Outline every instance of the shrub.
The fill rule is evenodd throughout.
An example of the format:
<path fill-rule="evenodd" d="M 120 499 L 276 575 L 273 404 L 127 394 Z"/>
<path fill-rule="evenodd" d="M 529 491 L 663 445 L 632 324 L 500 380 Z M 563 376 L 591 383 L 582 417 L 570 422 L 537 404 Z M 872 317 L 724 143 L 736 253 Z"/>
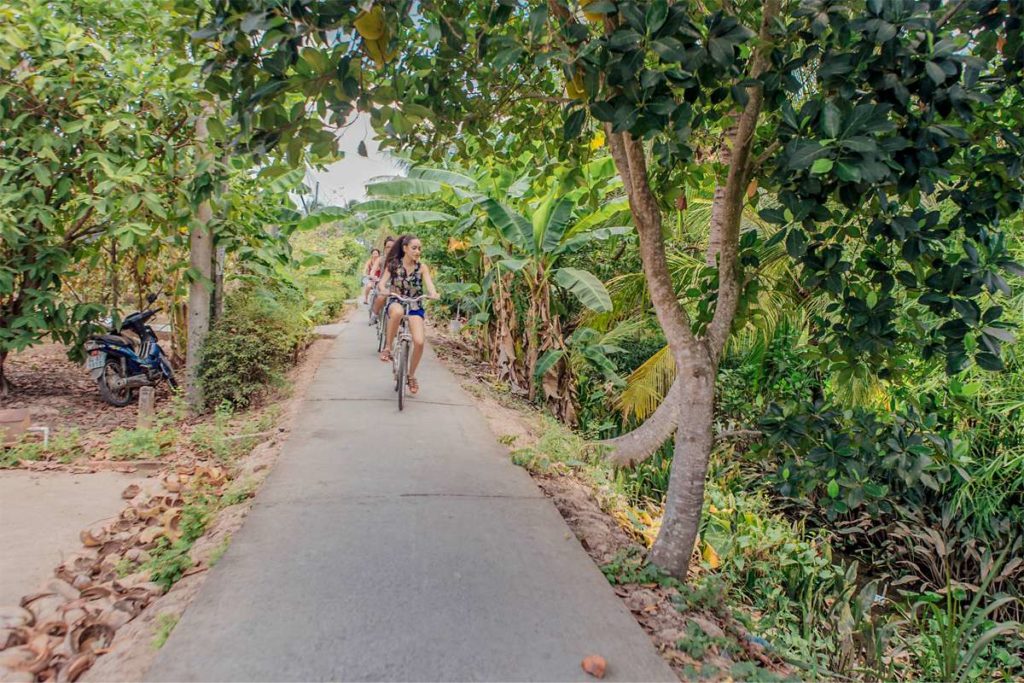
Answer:
<path fill-rule="evenodd" d="M 344 310 L 346 301 L 353 295 L 349 287 L 339 287 L 339 288 L 313 293 L 314 299 L 312 307 L 308 310 L 308 316 L 314 324 L 327 324 L 337 321 Z"/>
<path fill-rule="evenodd" d="M 198 373 L 207 407 L 212 408 L 226 402 L 236 408 L 248 407 L 264 396 L 270 387 L 280 383 L 284 372 L 294 361 L 298 351 L 307 340 L 312 326 L 305 314 L 306 302 L 297 290 L 284 287 L 264 287 L 248 284 L 227 297 L 224 314 L 214 325 L 205 343 Z"/>

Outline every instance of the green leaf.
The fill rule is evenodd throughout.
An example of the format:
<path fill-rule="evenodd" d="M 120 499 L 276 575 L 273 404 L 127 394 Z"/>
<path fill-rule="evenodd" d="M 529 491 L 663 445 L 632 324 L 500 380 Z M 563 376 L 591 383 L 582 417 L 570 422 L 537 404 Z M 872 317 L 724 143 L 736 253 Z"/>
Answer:
<path fill-rule="evenodd" d="M 539 358 L 535 370 L 535 378 L 542 378 L 565 354 L 565 350 L 561 349 L 549 349 Z"/>
<path fill-rule="evenodd" d="M 543 230 L 543 235 L 541 245 L 541 251 L 545 253 L 553 253 L 559 246 L 572 218 L 575 203 L 570 197 L 563 197 L 556 201 L 551 210 L 546 224 Z"/>
<path fill-rule="evenodd" d="M 497 265 L 513 272 L 517 272 L 523 269 L 529 262 L 527 259 L 521 259 L 508 258 L 498 261 Z"/>
<path fill-rule="evenodd" d="M 827 153 L 827 149 L 821 146 L 819 142 L 814 140 L 794 140 L 786 145 L 785 154 L 788 168 L 792 170 L 802 170 L 807 168 L 817 159 Z"/>
<path fill-rule="evenodd" d="M 395 228 L 414 227 L 421 224 L 450 221 L 454 222 L 458 220 L 456 216 L 441 212 L 426 210 L 410 210 L 375 216 L 374 220 L 379 222 L 381 225 Z"/>
<path fill-rule="evenodd" d="M 829 497 L 834 499 L 838 497 L 839 491 L 839 486 L 835 479 L 831 479 L 827 486 L 827 493 Z"/>
<path fill-rule="evenodd" d="M 662 61 L 669 63 L 677 63 L 682 61 L 686 57 L 685 46 L 678 40 L 671 37 L 664 37 L 653 41 L 652 48 Z"/>
<path fill-rule="evenodd" d="M 421 178 L 425 180 L 438 182 L 456 187 L 461 187 L 470 188 L 475 187 L 477 183 L 475 179 L 466 175 L 448 170 L 429 167 L 414 167 L 408 170 L 408 178 Z"/>
<path fill-rule="evenodd" d="M 805 235 L 801 229 L 797 228 L 793 228 L 786 232 L 785 243 L 787 252 L 790 257 L 795 259 L 803 256 L 807 246 L 807 240 Z"/>
<path fill-rule="evenodd" d="M 927 74 L 936 85 L 940 85 L 945 81 L 946 76 L 942 68 L 936 63 L 932 61 L 925 62 L 925 70 Z"/>
<path fill-rule="evenodd" d="M 510 242 L 525 252 L 533 252 L 534 248 L 533 233 L 533 228 L 530 222 L 525 217 L 493 199 L 488 198 L 481 204 L 491 222 L 498 230 L 506 241 Z"/>
<path fill-rule="evenodd" d="M 302 49 L 300 54 L 303 60 L 309 64 L 317 73 L 322 74 L 330 70 L 331 66 L 330 61 L 324 53 L 315 48 L 307 46 Z"/>
<path fill-rule="evenodd" d="M 610 312 L 613 308 L 611 299 L 604 285 L 598 278 L 588 271 L 574 268 L 562 268 L 555 271 L 553 278 L 557 285 L 572 292 L 583 305 L 589 309 L 599 313 Z"/>
<path fill-rule="evenodd" d="M 217 117 L 211 117 L 207 119 L 207 129 L 212 137 L 217 140 L 224 140 L 227 136 L 227 131 L 223 123 Z"/>
<path fill-rule="evenodd" d="M 1011 344 L 1015 342 L 1015 336 L 1009 330 L 988 326 L 982 329 L 984 333 L 998 339 L 1003 342 Z"/>
<path fill-rule="evenodd" d="M 388 197 L 405 198 L 413 196 L 427 196 L 435 194 L 443 190 L 445 184 L 438 180 L 421 177 L 397 178 L 370 183 L 365 186 L 367 196 L 376 197 Z"/>
<path fill-rule="evenodd" d="M 811 173 L 816 174 L 822 174 L 827 173 L 832 170 L 834 164 L 833 160 L 826 158 L 819 158 L 814 161 L 811 167 Z"/>
<path fill-rule="evenodd" d="M 668 15 L 668 5 L 666 0 L 653 0 L 646 10 L 646 28 L 648 35 L 652 35 L 656 33 L 665 22 Z"/>
<path fill-rule="evenodd" d="M 859 168 L 850 164 L 840 161 L 836 163 L 835 170 L 838 178 L 846 182 L 860 182 L 862 178 L 861 173 Z"/>
<path fill-rule="evenodd" d="M 563 130 L 563 138 L 567 141 L 573 140 L 579 136 L 586 119 L 586 109 L 582 108 L 577 108 L 566 117 Z"/>
<path fill-rule="evenodd" d="M 838 107 L 831 102 L 825 104 L 822 114 L 822 129 L 825 135 L 830 138 L 836 138 L 839 134 L 841 123 L 841 114 Z"/>

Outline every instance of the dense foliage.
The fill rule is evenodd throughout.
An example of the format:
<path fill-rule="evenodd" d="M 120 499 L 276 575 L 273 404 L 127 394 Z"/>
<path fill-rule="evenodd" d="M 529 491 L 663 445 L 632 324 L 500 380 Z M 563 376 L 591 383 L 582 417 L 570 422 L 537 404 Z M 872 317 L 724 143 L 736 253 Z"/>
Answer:
<path fill-rule="evenodd" d="M 300 291 L 271 283 L 255 282 L 235 291 L 226 299 L 224 314 L 217 320 L 205 342 L 199 374 L 208 406 L 214 408 L 226 402 L 234 408 L 245 408 L 257 403 L 263 394 L 283 381 L 283 372 L 291 366 L 301 346 L 306 343 L 311 330 L 311 323 L 304 315 L 305 301 Z"/>
<path fill-rule="evenodd" d="M 1023 322 L 1024 44 L 1021 0 L 679 2 L 594 0 L 586 2 L 237 1 L 151 9 L 136 0 L 59 4 L 34 1 L 0 11 L 0 237 L 0 357 L 52 335 L 69 342 L 88 329 L 83 323 L 158 285 L 173 297 L 172 320 L 180 329 L 189 271 L 185 235 L 200 201 L 212 202 L 214 236 L 229 274 L 227 305 L 206 344 L 201 373 L 209 404 L 245 405 L 282 371 L 313 322 L 333 319 L 355 285 L 349 276 L 361 255 L 336 218 L 367 242 L 398 232 L 417 232 L 450 309 L 501 382 L 591 438 L 611 439 L 602 476 L 633 505 L 655 562 L 682 579 L 692 558 L 754 616 L 748 625 L 814 676 L 962 680 L 1019 677 L 1024 566 L 1024 361 L 1014 339 Z M 370 119 L 384 146 L 402 149 L 412 165 L 402 177 L 378 180 L 349 210 L 298 211 L 302 163 L 332 158 L 336 134 L 357 110 Z M 196 117 L 207 117 L 210 140 L 195 140 Z"/>

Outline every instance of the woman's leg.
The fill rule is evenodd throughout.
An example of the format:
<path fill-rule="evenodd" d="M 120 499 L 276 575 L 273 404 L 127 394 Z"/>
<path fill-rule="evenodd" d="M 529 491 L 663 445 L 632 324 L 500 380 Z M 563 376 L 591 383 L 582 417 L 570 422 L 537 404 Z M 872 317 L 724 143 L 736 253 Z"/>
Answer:
<path fill-rule="evenodd" d="M 380 315 L 384 307 L 387 297 L 379 293 L 376 296 L 372 306 L 375 315 Z"/>
<path fill-rule="evenodd" d="M 392 348 L 392 344 L 395 337 L 402 318 L 404 315 L 404 310 L 401 304 L 397 303 L 392 303 L 388 311 L 388 323 L 386 333 L 386 340 L 384 353 L 390 353 Z"/>
<path fill-rule="evenodd" d="M 368 303 L 368 296 L 370 288 L 372 283 L 368 282 L 364 284 L 363 290 L 363 294 L 364 304 Z"/>
<path fill-rule="evenodd" d="M 414 378 L 424 350 L 425 338 L 425 325 L 424 318 L 416 315 L 409 315 L 409 326 L 410 332 L 413 342 L 413 348 L 409 372 L 409 377 Z"/>

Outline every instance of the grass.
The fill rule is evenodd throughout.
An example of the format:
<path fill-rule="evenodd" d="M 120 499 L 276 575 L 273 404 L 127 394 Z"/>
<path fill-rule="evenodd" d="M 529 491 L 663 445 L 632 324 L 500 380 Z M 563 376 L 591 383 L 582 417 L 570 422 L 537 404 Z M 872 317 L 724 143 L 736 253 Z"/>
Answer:
<path fill-rule="evenodd" d="M 110 458 L 116 460 L 158 459 L 174 446 L 176 439 L 174 432 L 169 429 L 158 427 L 149 428 L 121 429 L 112 432 L 108 446 Z"/>
<path fill-rule="evenodd" d="M 54 432 L 46 446 L 36 435 L 27 435 L 18 442 L 5 448 L 0 446 L 0 468 L 9 468 L 16 467 L 23 461 L 35 461 L 43 459 L 54 460 L 66 464 L 86 455 L 80 431 L 75 427 Z"/>
<path fill-rule="evenodd" d="M 211 552 L 208 561 L 208 565 L 212 567 L 216 566 L 227 550 L 231 541 L 231 537 L 229 533 Z"/>
<path fill-rule="evenodd" d="M 232 462 L 248 452 L 262 439 L 268 438 L 266 432 L 272 429 L 280 414 L 280 409 L 275 406 L 239 418 L 235 416 L 230 404 L 224 403 L 215 412 L 212 421 L 195 427 L 190 437 L 190 442 L 194 450 L 198 453 L 212 457 L 225 464 Z"/>
<path fill-rule="evenodd" d="M 158 627 L 153 642 L 154 649 L 161 649 L 166 642 L 174 628 L 175 628 L 180 619 L 179 615 L 167 613 L 161 613 L 157 618 Z"/>

